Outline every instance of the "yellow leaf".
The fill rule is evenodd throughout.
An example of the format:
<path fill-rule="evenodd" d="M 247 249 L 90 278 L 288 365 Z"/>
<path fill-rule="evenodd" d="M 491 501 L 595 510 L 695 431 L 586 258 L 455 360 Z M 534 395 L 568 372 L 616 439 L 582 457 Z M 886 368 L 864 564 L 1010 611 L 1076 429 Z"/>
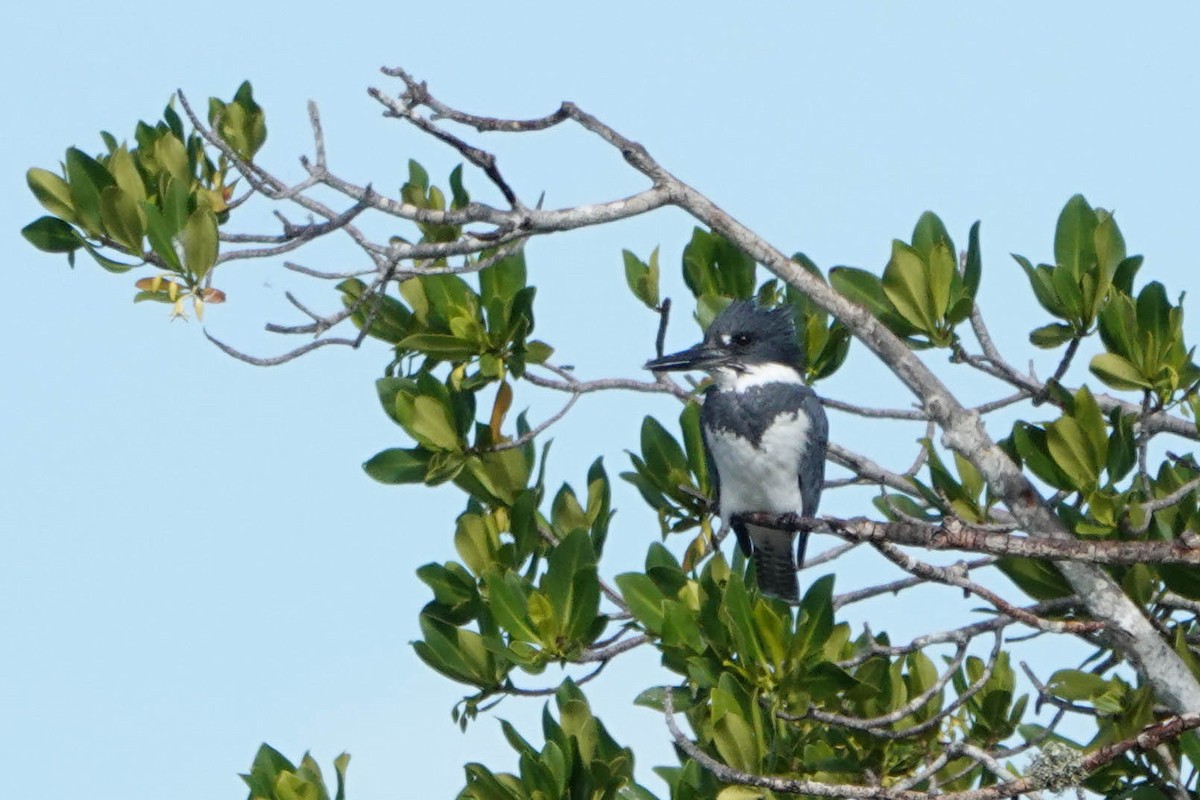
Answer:
<path fill-rule="evenodd" d="M 505 417 L 512 404 L 513 392 L 509 383 L 505 380 L 500 386 L 496 395 L 489 423 L 493 442 L 500 442 L 502 437 L 501 428 Z"/>

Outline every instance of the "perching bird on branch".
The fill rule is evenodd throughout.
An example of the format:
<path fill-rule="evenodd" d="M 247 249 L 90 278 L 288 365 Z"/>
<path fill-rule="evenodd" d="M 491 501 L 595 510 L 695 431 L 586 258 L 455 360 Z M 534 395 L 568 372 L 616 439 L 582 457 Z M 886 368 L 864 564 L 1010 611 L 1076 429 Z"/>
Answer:
<path fill-rule="evenodd" d="M 645 368 L 657 371 L 702 369 L 711 375 L 715 383 L 706 391 L 701 416 L 703 438 L 719 514 L 731 523 L 742 551 L 754 560 L 759 588 L 764 592 L 792 602 L 800 597 L 796 568 L 803 561 L 808 532 L 799 532 L 793 552 L 791 532 L 742 523 L 736 515 L 754 512 L 815 516 L 822 490 L 829 424 L 819 399 L 804 382 L 800 371 L 801 353 L 789 307 L 766 309 L 744 299 L 732 303 L 713 320 L 700 344 L 680 352 L 647 361 Z"/>

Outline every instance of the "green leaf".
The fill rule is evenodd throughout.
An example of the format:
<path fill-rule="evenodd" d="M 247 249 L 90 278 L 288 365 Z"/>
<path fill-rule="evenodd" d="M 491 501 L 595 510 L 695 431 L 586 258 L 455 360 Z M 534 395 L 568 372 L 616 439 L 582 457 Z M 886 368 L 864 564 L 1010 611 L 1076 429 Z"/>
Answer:
<path fill-rule="evenodd" d="M 218 253 L 218 231 L 215 214 L 206 206 L 199 206 L 188 218 L 181 232 L 185 266 L 194 278 L 199 280 L 215 265 Z"/>
<path fill-rule="evenodd" d="M 1154 385 L 1152 381 L 1145 378 L 1137 368 L 1126 359 L 1113 353 L 1102 353 L 1093 357 L 1089 365 L 1091 372 L 1107 385 L 1116 389 L 1123 390 L 1152 389 Z"/>
<path fill-rule="evenodd" d="M 418 483 L 423 482 L 428 468 L 430 455 L 429 451 L 419 448 L 404 449 L 400 448 L 390 448 L 380 452 L 363 464 L 364 469 L 370 477 L 382 483 L 391 484 Z"/>
<path fill-rule="evenodd" d="M 253 98 L 253 90 L 250 81 L 243 81 L 234 95 L 234 101 L 245 110 L 246 119 L 243 125 L 243 133 L 248 145 L 248 151 L 241 155 L 248 160 L 253 157 L 265 142 L 267 135 L 267 130 L 265 122 L 265 114 Z"/>
<path fill-rule="evenodd" d="M 1099 323 L 1098 328 L 1101 340 L 1108 351 L 1124 358 L 1132 363 L 1136 363 L 1142 361 L 1142 349 L 1137 338 L 1137 315 L 1135 303 L 1129 295 L 1118 292 L 1113 293 L 1101 309 L 1098 318 Z"/>
<path fill-rule="evenodd" d="M 1136 255 L 1127 257 L 1119 263 L 1113 276 L 1112 284 L 1115 288 L 1127 295 L 1133 295 L 1133 281 L 1139 268 L 1143 262 L 1143 257 Z"/>
<path fill-rule="evenodd" d="M 1071 417 L 1063 417 L 1048 426 L 1046 430 L 1046 440 L 1048 451 L 1056 463 L 1071 479 L 1073 487 L 1085 493 L 1095 489 L 1097 479 L 1104 462 L 1090 447 L 1088 435 L 1078 421 Z"/>
<path fill-rule="evenodd" d="M 142 253 L 142 243 L 144 232 L 144 227 L 138 205 L 133 197 L 115 185 L 104 188 L 100 194 L 100 214 L 107 236 L 131 253 L 140 257 Z"/>
<path fill-rule="evenodd" d="M 171 133 L 158 138 L 154 146 L 154 155 L 158 165 L 175 180 L 186 186 L 192 183 L 192 173 L 185 146 L 181 140 Z"/>
<path fill-rule="evenodd" d="M 278 775 L 285 772 L 293 772 L 297 769 L 290 761 L 277 750 L 264 743 L 260 747 L 255 756 L 249 773 L 240 775 L 244 782 L 250 787 L 252 796 L 256 797 L 271 798 L 275 781 Z"/>
<path fill-rule="evenodd" d="M 146 234 L 153 252 L 163 261 L 165 267 L 179 273 L 183 273 L 183 265 L 179 254 L 174 246 L 173 239 L 177 230 L 172 230 L 171 223 L 165 214 L 156 206 L 145 200 L 141 205 L 146 225 Z"/>
<path fill-rule="evenodd" d="M 1043 429 L 1018 421 L 1014 426 L 1012 436 L 1015 447 L 1023 462 L 1036 476 L 1057 489 L 1076 490 L 1076 484 L 1050 454 L 1047 442 L 1047 434 Z"/>
<path fill-rule="evenodd" d="M 1162 343 L 1170 337 L 1168 326 L 1169 314 L 1172 308 L 1164 286 L 1159 282 L 1153 281 L 1145 285 L 1138 296 L 1136 303 L 1137 329 L 1138 334 L 1143 335 L 1148 332 L 1153 333 L 1156 342 Z M 1146 352 L 1146 356 L 1152 355 Z"/>
<path fill-rule="evenodd" d="M 429 180 L 428 173 L 419 162 L 411 159 L 408 162 L 409 177 L 408 182 L 416 186 L 423 192 L 427 192 L 429 187 Z"/>
<path fill-rule="evenodd" d="M 874 316 L 880 317 L 891 312 L 892 308 L 886 297 L 879 277 L 865 270 L 851 267 L 833 267 L 830 271 L 829 279 L 832 287 L 849 300 L 868 309 Z"/>
<path fill-rule="evenodd" d="M 1091 277 L 1089 273 L 1079 277 L 1074 276 L 1069 269 L 1060 267 L 1052 270 L 1050 274 L 1050 280 L 1059 303 L 1065 311 L 1065 315 L 1068 320 L 1078 323 L 1083 322 L 1083 307 L 1084 303 L 1081 281 L 1088 281 Z"/>
<path fill-rule="evenodd" d="M 957 278 L 956 261 L 954 253 L 944 243 L 934 246 L 929 256 L 928 265 L 929 285 L 933 304 L 932 309 L 934 318 L 944 318 L 950 308 L 952 296 L 952 289 Z"/>
<path fill-rule="evenodd" d="M 516 251 L 479 272 L 480 288 L 480 296 L 486 305 L 495 300 L 505 303 L 511 302 L 518 292 L 527 286 L 527 268 L 523 251 Z M 498 319 L 492 321 L 492 326 L 499 326 L 507 320 Z"/>
<path fill-rule="evenodd" d="M 1075 332 L 1072 326 L 1061 323 L 1049 323 L 1033 330 L 1029 336 L 1031 343 L 1040 348 L 1049 349 L 1057 347 L 1074 337 Z"/>
<path fill-rule="evenodd" d="M 461 443 L 453 415 L 447 405 L 437 398 L 422 394 L 412 399 L 412 410 L 410 420 L 405 429 L 421 443 L 430 449 L 450 451 L 461 451 Z"/>
<path fill-rule="evenodd" d="M 648 264 L 643 262 L 629 250 L 623 250 L 622 254 L 624 262 L 626 281 L 633 294 L 644 304 L 652 310 L 657 310 L 659 303 L 659 282 L 658 247 L 651 252 Z"/>
<path fill-rule="evenodd" d="M 345 791 L 346 775 L 351 756 L 347 753 L 341 753 L 334 761 L 337 785 L 336 792 L 334 800 L 345 800 Z"/>
<path fill-rule="evenodd" d="M 981 278 L 981 253 L 979 239 L 980 222 L 976 221 L 970 228 L 967 255 L 963 275 L 963 281 L 966 293 L 972 300 L 976 297 Z"/>
<path fill-rule="evenodd" d="M 462 182 L 463 164 L 459 164 L 454 167 L 449 176 L 449 184 L 451 188 L 452 196 L 452 209 L 460 209 L 466 207 L 470 201 L 469 195 Z"/>
<path fill-rule="evenodd" d="M 377 291 L 361 303 L 352 315 L 352 320 L 359 329 L 370 319 L 372 324 L 367 334 L 386 342 L 396 344 L 407 336 L 413 320 L 413 313 L 398 300 L 384 293 Z M 336 288 L 343 293 L 342 304 L 348 309 L 358 304 L 367 288 L 364 282 L 354 277 L 340 282 Z"/>
<path fill-rule="evenodd" d="M 679 602 L 668 600 L 663 605 L 665 616 L 662 631 L 662 640 L 664 646 L 691 650 L 695 654 L 700 654 L 704 652 L 706 644 L 697 620 L 697 615 L 692 609 Z"/>
<path fill-rule="evenodd" d="M 932 334 L 935 319 L 938 315 L 932 307 L 932 298 L 925 265 L 916 251 L 899 240 L 894 240 L 892 257 L 884 271 L 882 282 L 884 294 L 902 317 L 919 331 Z"/>
<path fill-rule="evenodd" d="M 920 217 L 914 228 L 912 239 L 912 247 L 921 257 L 925 262 L 931 262 L 931 257 L 936 248 L 941 247 L 953 254 L 954 244 L 940 218 L 931 211 L 925 211 Z"/>
<path fill-rule="evenodd" d="M 767 657 L 762 648 L 757 634 L 758 628 L 753 613 L 749 594 L 741 576 L 733 575 L 726 583 L 721 605 L 720 614 L 737 647 L 740 657 L 751 663 L 767 664 Z"/>
<path fill-rule="evenodd" d="M 626 572 L 616 578 L 617 586 L 631 613 L 638 622 L 651 633 L 661 633 L 666 616 L 662 607 L 662 601 L 666 600 L 666 596 L 643 572 Z"/>
<path fill-rule="evenodd" d="M 759 771 L 759 757 L 753 729 L 743 716 L 728 712 L 712 724 L 714 744 L 722 760 L 730 766 L 744 771 L 755 772 Z"/>
<path fill-rule="evenodd" d="M 599 586 L 596 576 L 596 557 L 590 538 L 584 529 L 576 529 L 561 540 L 551 552 L 547 560 L 547 570 L 541 581 L 539 588 L 547 597 L 563 624 L 560 633 L 569 639 L 577 639 L 590 627 L 598 612 L 599 596 Z"/>
<path fill-rule="evenodd" d="M 133 157 L 126 147 L 122 145 L 113 151 L 107 162 L 107 167 L 121 191 L 130 196 L 136 206 L 146 199 L 146 188 L 141 175 L 138 171 Z"/>
<path fill-rule="evenodd" d="M 32 168 L 27 171 L 27 183 L 31 191 L 42 206 L 53 215 L 69 221 L 76 219 L 71 197 L 70 189 L 66 181 L 58 175 L 47 170 L 38 168 Z"/>
<path fill-rule="evenodd" d="M 397 347 L 402 350 L 418 352 L 435 359 L 453 362 L 461 362 L 466 361 L 480 353 L 480 344 L 447 334 L 425 333 L 418 333 L 406 337 L 397 343 Z"/>
<path fill-rule="evenodd" d="M 537 340 L 531 340 L 526 342 L 525 349 L 525 361 L 529 364 L 541 364 L 546 362 L 554 352 L 554 348 L 544 342 Z"/>
<path fill-rule="evenodd" d="M 483 688 L 492 688 L 496 682 L 494 663 L 480 635 L 472 631 L 460 629 L 440 621 L 422 612 L 419 623 L 424 640 L 414 642 L 414 648 L 420 658 L 429 666 L 453 680 Z"/>
<path fill-rule="evenodd" d="M 96 247 L 85 241 L 84 247 L 92 258 L 103 268 L 109 272 L 118 273 L 125 273 L 139 264 L 127 264 L 110 258 L 99 251 Z"/>
<path fill-rule="evenodd" d="M 679 687 L 655 686 L 642 691 L 633 701 L 634 705 L 653 709 L 659 711 L 663 711 L 665 706 L 665 697 L 669 691 L 671 695 L 674 707 L 677 713 L 687 708 L 692 702 L 687 690 Z"/>
<path fill-rule="evenodd" d="M 1056 228 L 1054 247 L 1056 263 L 1067 270 L 1076 282 L 1090 269 L 1096 264 L 1095 233 L 1097 222 L 1096 214 L 1083 196 L 1078 194 L 1070 198 L 1060 214 Z"/>
<path fill-rule="evenodd" d="M 497 563 L 500 544 L 496 527 L 490 517 L 468 512 L 457 517 L 454 538 L 454 545 L 459 556 L 475 576 L 482 576 L 489 572 Z"/>
<path fill-rule="evenodd" d="M 1052 674 L 1046 682 L 1047 689 L 1055 695 L 1063 699 L 1074 701 L 1087 701 L 1111 691 L 1115 683 L 1111 681 L 1090 673 L 1075 669 L 1061 669 Z"/>
<path fill-rule="evenodd" d="M 674 492 L 677 481 L 686 480 L 688 473 L 688 464 L 685 452 L 667 430 L 654 417 L 646 416 L 641 427 L 641 449 L 647 465 L 653 477 L 659 479 L 662 487 Z"/>
<path fill-rule="evenodd" d="M 1059 298 L 1054 285 L 1054 268 L 1044 265 L 1033 266 L 1028 260 L 1021 256 L 1012 254 L 1027 276 L 1036 299 L 1043 308 L 1054 316 L 1064 320 L 1068 315 L 1067 310 Z"/>
<path fill-rule="evenodd" d="M 790 644 L 798 660 L 809 660 L 821 654 L 825 643 L 833 628 L 832 594 L 834 585 L 834 575 L 824 575 L 812 584 L 805 594 L 800 604 L 802 614 L 797 626 L 795 640 Z"/>
<path fill-rule="evenodd" d="M 169 237 L 173 240 L 176 235 L 182 231 L 188 219 L 190 203 L 190 194 L 188 184 L 170 177 L 166 183 L 165 188 L 160 199 L 162 214 Z"/>
<path fill-rule="evenodd" d="M 1004 557 L 996 562 L 997 567 L 1024 592 L 1035 600 L 1052 600 L 1072 595 L 1074 590 L 1053 564 L 1035 559 Z"/>
<path fill-rule="evenodd" d="M 45 252 L 54 253 L 70 253 L 83 246 L 84 242 L 72 226 L 63 220 L 55 217 L 43 216 L 22 228 L 21 233 L 33 246 Z"/>
<path fill-rule="evenodd" d="M 512 572 L 506 572 L 502 575 L 494 571 L 486 573 L 485 582 L 489 599 L 488 607 L 496 617 L 496 621 L 516 639 L 537 644 L 541 639 L 530 623 L 525 585 L 521 578 Z"/>
<path fill-rule="evenodd" d="M 696 482 L 702 491 L 708 491 L 710 487 L 706 452 L 704 447 L 700 421 L 701 406 L 697 403 L 691 401 L 684 408 L 680 415 L 679 421 L 688 465 L 691 472 L 696 478 Z"/>
<path fill-rule="evenodd" d="M 108 186 L 115 185 L 113 178 L 102 164 L 76 148 L 69 148 L 66 154 L 66 176 L 70 194 L 72 207 L 79 222 L 89 234 L 99 234 L 102 229 L 99 206 L 100 192 Z"/>
<path fill-rule="evenodd" d="M 1137 455 L 1133 428 L 1134 416 L 1121 414 L 1120 409 L 1114 409 L 1109 418 L 1111 432 L 1108 440 L 1106 468 L 1110 481 L 1114 483 L 1123 479 L 1136 464 Z"/>

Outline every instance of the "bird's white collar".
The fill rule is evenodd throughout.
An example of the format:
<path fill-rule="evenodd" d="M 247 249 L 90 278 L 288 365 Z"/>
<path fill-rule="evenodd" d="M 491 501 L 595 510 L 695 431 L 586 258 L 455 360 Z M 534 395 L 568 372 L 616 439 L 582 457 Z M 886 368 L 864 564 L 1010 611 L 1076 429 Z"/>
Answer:
<path fill-rule="evenodd" d="M 777 383 L 805 385 L 802 377 L 794 367 L 778 363 L 767 363 L 748 366 L 740 370 L 727 367 L 718 368 L 711 373 L 720 390 L 740 392 L 755 386 Z"/>

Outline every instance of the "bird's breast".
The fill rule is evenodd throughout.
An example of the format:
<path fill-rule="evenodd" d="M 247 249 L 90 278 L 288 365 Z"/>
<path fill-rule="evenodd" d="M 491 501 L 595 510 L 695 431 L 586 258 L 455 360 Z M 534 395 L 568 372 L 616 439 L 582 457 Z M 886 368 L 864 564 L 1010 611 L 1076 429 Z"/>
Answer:
<path fill-rule="evenodd" d="M 720 508 L 724 515 L 747 512 L 786 513 L 801 510 L 801 495 L 798 477 L 798 466 L 809 441 L 810 419 L 799 411 L 779 413 L 763 428 L 757 444 L 730 429 L 709 429 L 706 434 L 713 460 L 720 479 Z"/>

